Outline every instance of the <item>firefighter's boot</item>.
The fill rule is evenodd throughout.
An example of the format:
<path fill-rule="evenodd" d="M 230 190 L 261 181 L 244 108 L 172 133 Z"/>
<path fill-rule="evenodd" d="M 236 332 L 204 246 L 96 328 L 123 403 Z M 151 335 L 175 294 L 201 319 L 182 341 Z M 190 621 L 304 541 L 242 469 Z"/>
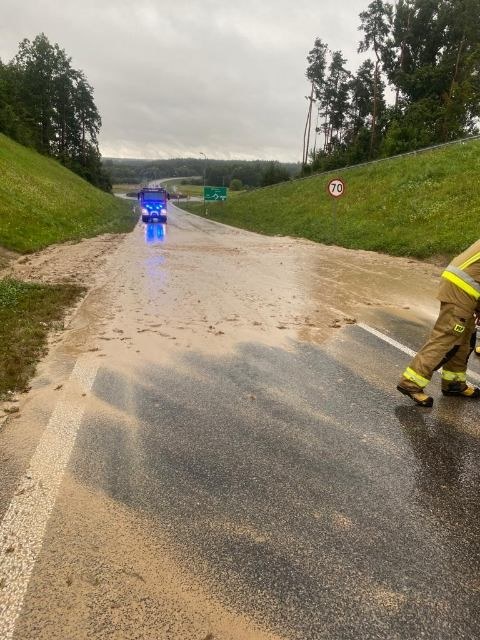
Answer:
<path fill-rule="evenodd" d="M 418 405 L 424 407 L 432 407 L 433 403 L 433 398 L 425 393 L 423 389 L 414 383 L 404 378 L 403 377 L 397 386 L 397 390 L 404 395 L 409 397 Z"/>
<path fill-rule="evenodd" d="M 455 381 L 447 384 L 443 383 L 442 386 L 442 391 L 443 395 L 448 396 L 456 396 L 468 399 L 480 399 L 480 388 L 473 386 L 469 385 L 464 382 Z"/>

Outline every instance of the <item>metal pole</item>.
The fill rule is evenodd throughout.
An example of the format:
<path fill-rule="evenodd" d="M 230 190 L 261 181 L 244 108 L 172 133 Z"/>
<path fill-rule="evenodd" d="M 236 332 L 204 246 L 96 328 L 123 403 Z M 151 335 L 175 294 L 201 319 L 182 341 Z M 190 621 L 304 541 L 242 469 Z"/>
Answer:
<path fill-rule="evenodd" d="M 203 172 L 203 212 L 205 216 L 206 214 L 206 207 L 205 192 L 206 172 L 206 165 L 207 159 L 205 153 L 201 152 L 200 151 L 200 155 L 203 155 L 205 160 Z"/>
<path fill-rule="evenodd" d="M 332 244 L 334 244 L 336 239 L 336 229 L 337 207 L 337 199 L 333 197 L 332 208 Z"/>

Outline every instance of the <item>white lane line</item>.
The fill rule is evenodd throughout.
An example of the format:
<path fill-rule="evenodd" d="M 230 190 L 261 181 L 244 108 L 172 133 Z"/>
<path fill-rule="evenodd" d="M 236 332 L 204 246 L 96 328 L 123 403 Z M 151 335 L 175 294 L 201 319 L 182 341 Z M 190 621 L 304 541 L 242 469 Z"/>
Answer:
<path fill-rule="evenodd" d="M 356 325 L 366 331 L 401 351 L 412 357 L 416 356 L 416 352 L 399 342 L 393 339 L 381 332 L 361 322 Z M 467 374 L 470 379 L 480 382 L 480 375 L 470 370 L 467 370 Z"/>
<path fill-rule="evenodd" d="M 30 465 L 12 500 L 0 526 L 0 640 L 12 640 L 16 621 L 20 613 L 35 562 L 41 550 L 48 520 L 53 509 L 60 484 L 69 461 L 85 409 L 85 401 L 77 400 L 61 400 L 56 406 L 31 460 Z M 98 365 L 78 360 L 72 372 L 68 385 L 72 382 L 76 397 L 91 390 L 96 376 Z"/>

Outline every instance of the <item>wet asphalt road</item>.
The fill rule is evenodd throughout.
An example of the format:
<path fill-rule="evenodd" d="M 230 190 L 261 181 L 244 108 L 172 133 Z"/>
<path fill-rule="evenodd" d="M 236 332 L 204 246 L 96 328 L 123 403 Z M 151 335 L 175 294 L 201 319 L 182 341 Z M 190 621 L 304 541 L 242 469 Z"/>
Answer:
<path fill-rule="evenodd" d="M 187 364 L 193 375 L 180 377 L 170 370 L 144 370 L 145 383 L 134 387 L 105 368 L 98 377 L 94 390 L 101 399 L 121 410 L 132 404 L 142 429 L 135 439 L 135 468 L 123 463 L 132 458 L 130 427 L 92 414 L 81 433 L 73 465 L 80 482 L 100 487 L 115 500 L 148 512 L 163 525 L 192 561 L 206 566 L 205 580 L 228 601 L 253 615 L 260 610 L 272 628 L 290 638 L 476 638 L 480 632 L 478 615 L 480 503 L 480 444 L 476 435 L 457 429 L 459 417 L 466 426 L 478 422 L 478 408 L 440 400 L 436 411 L 428 413 L 409 405 L 383 386 L 376 363 L 381 361 L 384 379 L 396 378 L 400 359 L 395 351 L 353 327 L 341 343 L 324 350 L 299 344 L 292 353 L 245 344 L 235 357 L 220 360 L 190 357 Z M 355 349 L 355 360 L 371 363 L 360 379 L 350 358 Z M 229 524 L 215 528 L 214 522 Z"/>
<path fill-rule="evenodd" d="M 435 640 L 479 638 L 480 451 L 478 405 L 442 398 L 433 382 L 434 409 L 417 409 L 393 389 L 408 357 L 354 325 L 323 345 L 294 342 L 288 349 L 251 342 L 242 343 L 230 354 L 181 352 L 173 364 L 137 366 L 133 377 L 104 362 L 98 372 L 92 392 L 102 408 L 89 411 L 84 417 L 68 471 L 75 483 L 147 518 L 177 550 L 181 558 L 227 608 L 242 612 L 281 638 L 348 640 L 425 638 Z M 48 620 L 49 604 L 37 605 L 37 588 L 55 561 L 55 537 L 49 536 L 39 560 L 15 637 L 19 640 L 62 637 L 60 621 Z M 426 329 L 423 321 L 399 324 L 393 315 L 377 313 L 377 327 L 413 348 L 420 346 Z M 166 632 L 120 635 L 107 625 L 94 634 L 80 631 L 77 637 L 171 638 Z M 68 546 L 70 533 L 66 530 L 62 544 Z M 61 516 L 54 512 L 52 528 Z M 95 550 L 100 564 L 103 550 Z M 100 614 L 90 603 L 93 617 Z"/>

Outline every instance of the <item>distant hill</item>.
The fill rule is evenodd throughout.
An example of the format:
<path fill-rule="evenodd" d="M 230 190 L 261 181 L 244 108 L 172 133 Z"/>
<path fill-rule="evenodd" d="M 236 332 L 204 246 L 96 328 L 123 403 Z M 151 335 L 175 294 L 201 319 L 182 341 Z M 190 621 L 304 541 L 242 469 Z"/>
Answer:
<path fill-rule="evenodd" d="M 102 233 L 127 231 L 132 229 L 136 221 L 131 211 L 131 204 L 99 190 L 55 161 L 19 144 L 0 134 L 0 246 L 17 252 L 30 252 L 54 243 L 94 236 Z"/>
<path fill-rule="evenodd" d="M 240 194 L 223 205 L 212 203 L 208 206 L 208 218 L 262 233 L 304 237 L 319 242 L 333 244 L 355 249 L 364 249 L 423 258 L 456 254 L 480 237 L 480 141 L 473 140 L 409 156 L 392 158 L 382 162 L 339 170 L 335 174 L 329 173 Z M 337 203 L 336 213 L 331 198 L 327 193 L 327 184 L 334 175 L 344 178 L 347 192 Z M 191 203 L 187 209 L 202 215 L 202 206 Z"/>

